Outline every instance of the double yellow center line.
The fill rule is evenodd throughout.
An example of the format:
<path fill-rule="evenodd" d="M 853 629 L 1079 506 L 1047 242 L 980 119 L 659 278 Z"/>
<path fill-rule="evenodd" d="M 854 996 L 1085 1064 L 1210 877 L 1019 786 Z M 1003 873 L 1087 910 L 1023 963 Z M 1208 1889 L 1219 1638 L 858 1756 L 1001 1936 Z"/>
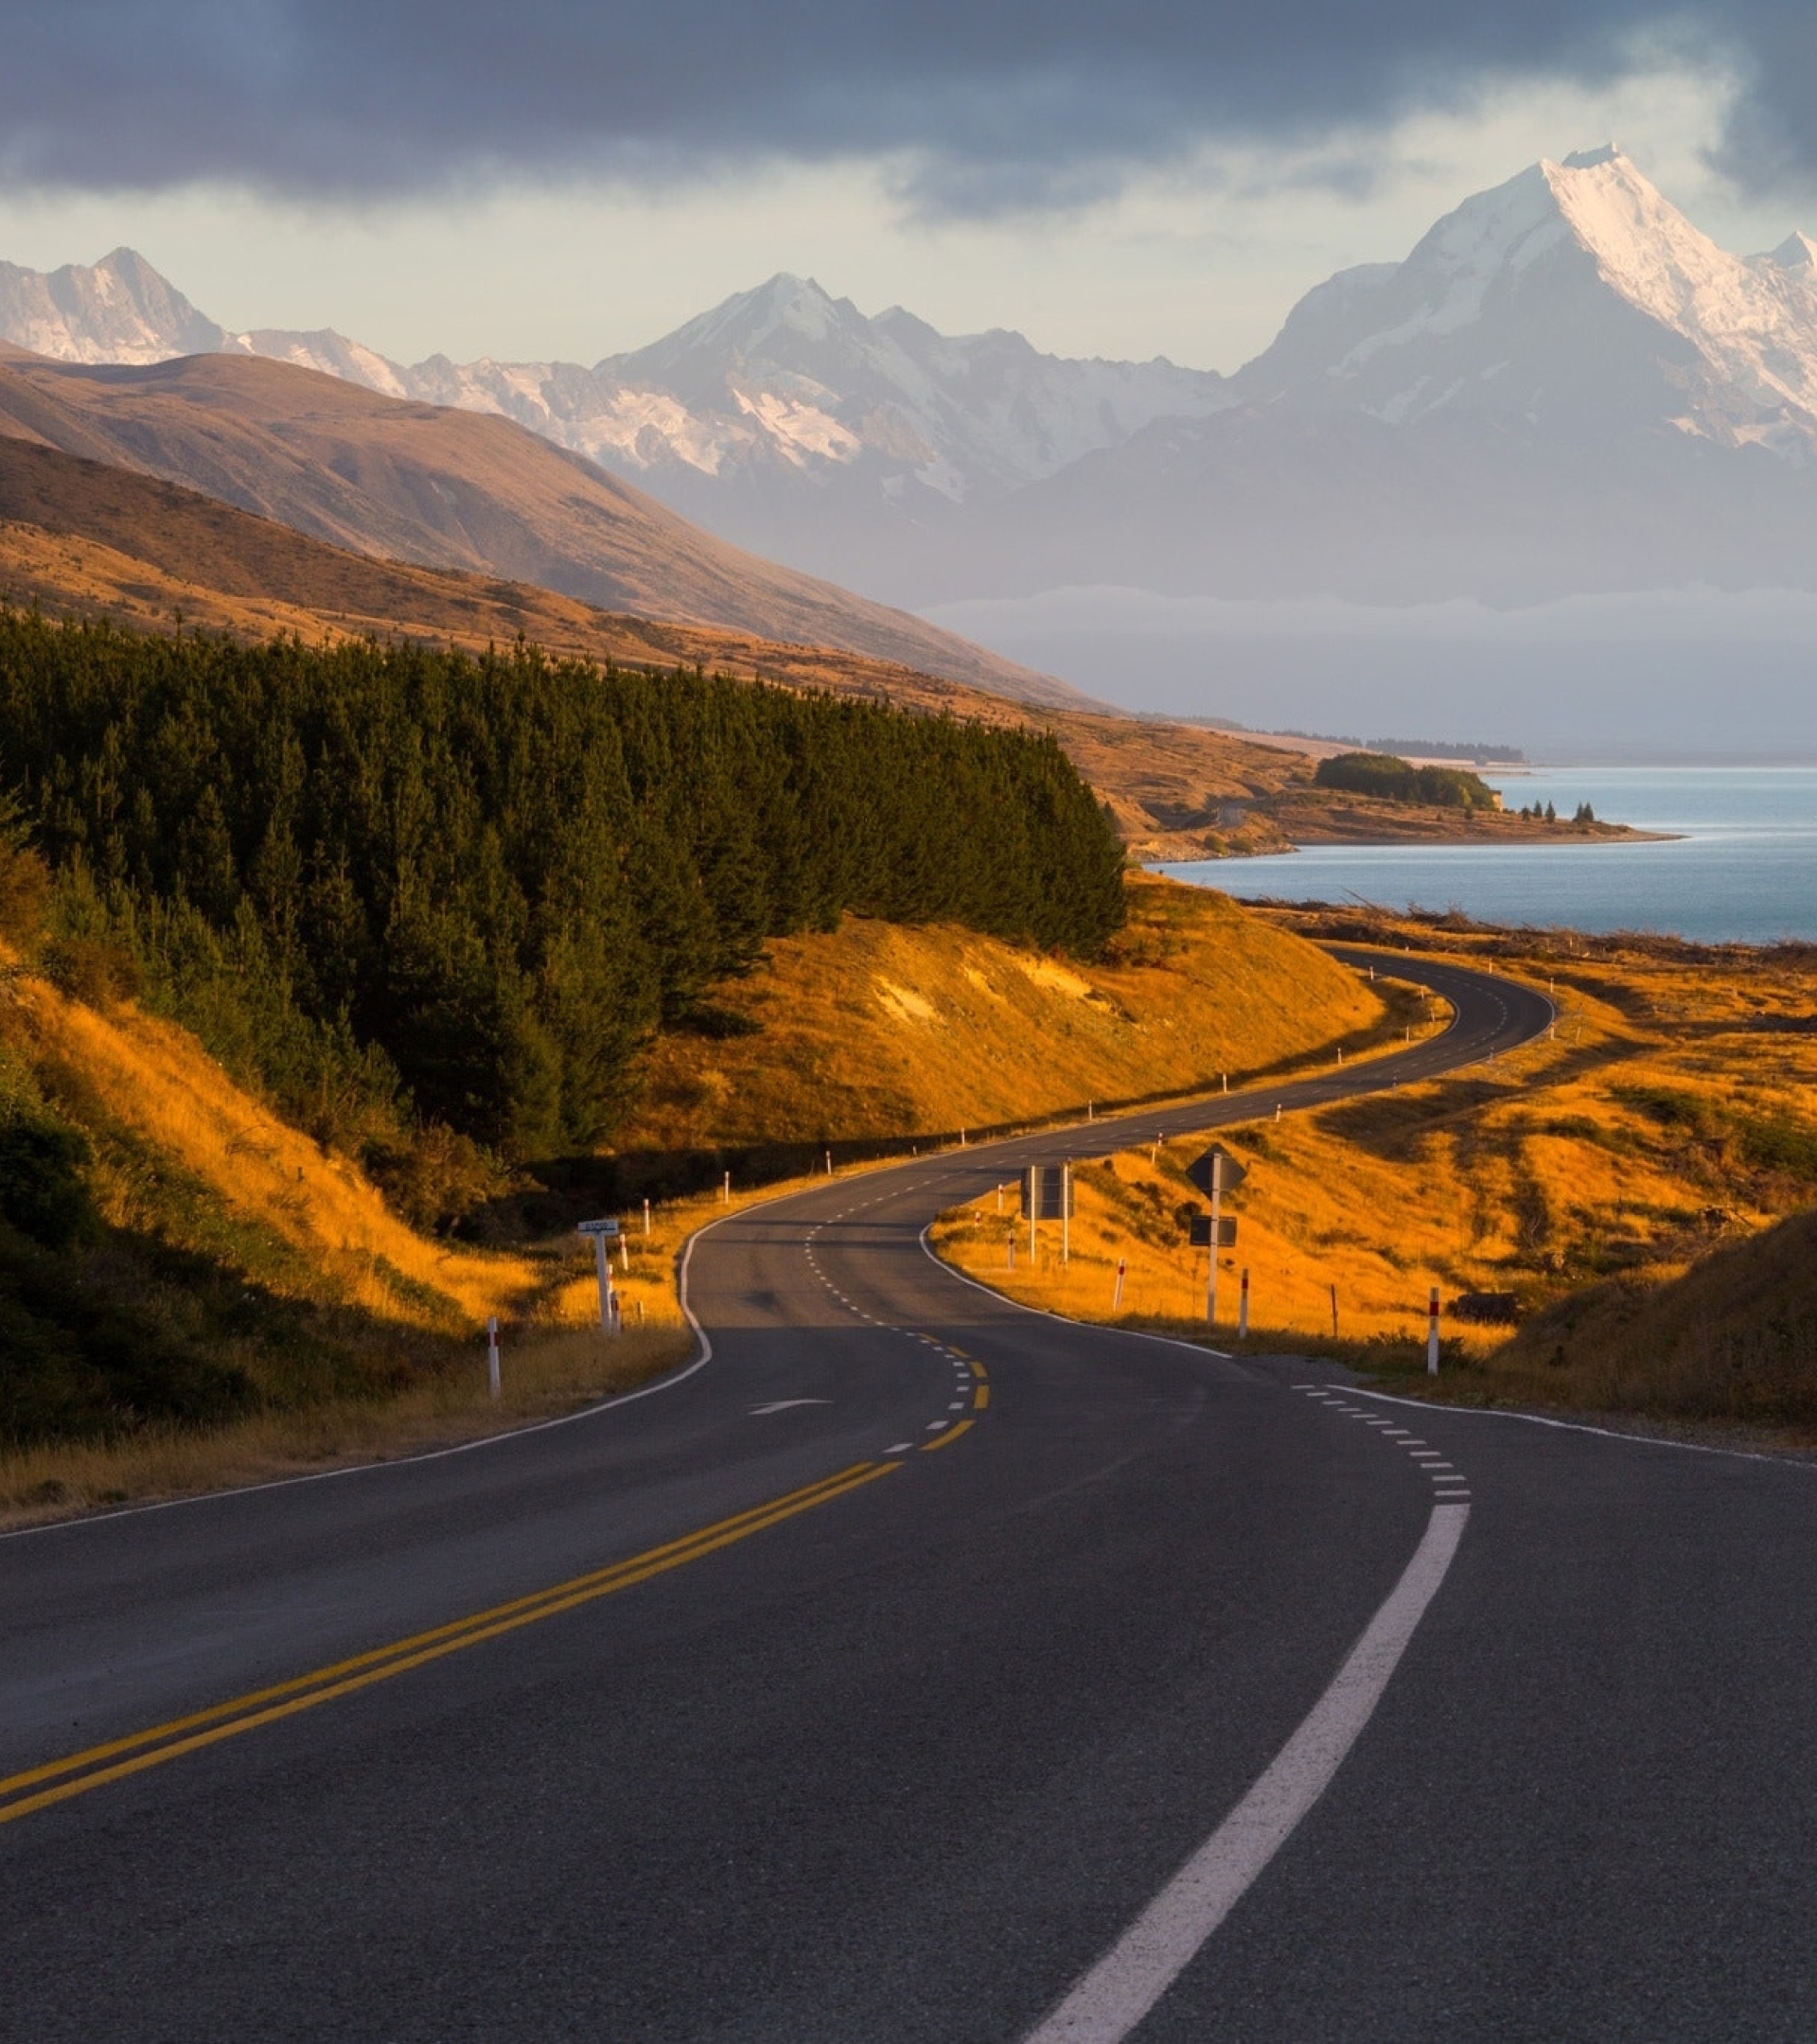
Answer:
<path fill-rule="evenodd" d="M 850 1492 L 901 1465 L 886 1461 L 858 1463 L 822 1480 L 616 1563 L 205 1709 L 0 1779 L 0 1825 L 239 1735 L 261 1728 L 675 1569 Z"/>

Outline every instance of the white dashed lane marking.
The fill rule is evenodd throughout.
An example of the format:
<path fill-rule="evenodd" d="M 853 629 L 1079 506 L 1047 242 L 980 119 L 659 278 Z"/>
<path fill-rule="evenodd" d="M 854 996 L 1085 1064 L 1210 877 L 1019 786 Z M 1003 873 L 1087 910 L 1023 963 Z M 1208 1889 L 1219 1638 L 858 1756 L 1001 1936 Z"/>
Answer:
<path fill-rule="evenodd" d="M 1385 1442 L 1391 1442 L 1404 1454 L 1415 1467 L 1431 1477 L 1433 1497 L 1460 1502 L 1469 1496 L 1468 1478 L 1444 1455 L 1403 1428 L 1369 1410 L 1348 1402 L 1330 1387 L 1304 1384 L 1292 1387 L 1334 1414 L 1364 1422 Z"/>
<path fill-rule="evenodd" d="M 964 1413 L 973 1402 L 981 1411 L 987 1400 L 982 1370 L 938 1338 L 912 1328 L 895 1327 L 868 1313 L 837 1288 L 820 1265 L 813 1242 L 824 1223 L 808 1230 L 803 1240 L 803 1255 L 808 1268 L 825 1292 L 856 1319 L 884 1331 L 894 1332 L 950 1360 L 955 1366 L 954 1391 L 959 1395 L 947 1407 L 949 1413 Z M 802 1403 L 825 1403 L 829 1401 L 784 1401 L 752 1410 L 754 1416 L 767 1415 Z M 926 1432 L 937 1433 L 947 1431 L 953 1422 L 942 1419 L 927 1423 Z M 907 1454 L 913 1444 L 902 1443 L 882 1451 L 886 1454 Z M 973 1370 L 977 1372 L 978 1385 L 975 1401 L 973 1395 Z M 960 1424 L 959 1432 L 971 1423 L 968 1418 Z"/>

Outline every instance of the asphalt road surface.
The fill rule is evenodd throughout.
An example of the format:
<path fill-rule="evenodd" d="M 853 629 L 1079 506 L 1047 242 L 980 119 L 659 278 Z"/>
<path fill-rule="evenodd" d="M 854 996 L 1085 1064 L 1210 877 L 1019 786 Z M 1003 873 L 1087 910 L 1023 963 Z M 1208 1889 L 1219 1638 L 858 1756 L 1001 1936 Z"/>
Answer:
<path fill-rule="evenodd" d="M 634 1399 L 471 1450 L 0 1540 L 0 2034 L 16 2038 L 500 2037 L 849 2039 L 1808 2037 L 1817 2033 L 1817 1472 L 1808 1467 L 1381 1401 L 1316 1364 L 1244 1362 L 1024 1313 L 934 1265 L 920 1242 L 927 1219 L 1019 1165 L 1306 1105 L 1489 1056 L 1546 1026 L 1546 1003 L 1508 982 L 1421 964 L 1459 1014 L 1446 1037 L 1340 1075 L 862 1174 L 733 1217 L 697 1240 L 688 1282 L 712 1354 Z"/>

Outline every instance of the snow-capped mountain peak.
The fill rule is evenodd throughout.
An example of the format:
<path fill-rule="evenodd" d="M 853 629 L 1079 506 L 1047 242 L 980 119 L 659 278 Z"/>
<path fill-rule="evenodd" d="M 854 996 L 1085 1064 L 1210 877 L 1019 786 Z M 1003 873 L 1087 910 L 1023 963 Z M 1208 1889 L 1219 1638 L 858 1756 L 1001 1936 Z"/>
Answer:
<path fill-rule="evenodd" d="M 1755 268 L 1773 268 L 1792 275 L 1808 284 L 1817 278 L 1817 243 L 1801 232 L 1795 231 L 1771 252 L 1750 258 L 1750 266 Z"/>
<path fill-rule="evenodd" d="M 0 333 L 16 344 L 58 360 L 87 363 L 107 362 L 148 363 L 188 353 L 213 352 L 221 346 L 226 336 L 135 251 L 122 246 L 92 266 L 67 265 L 46 274 L 0 261 Z"/>
<path fill-rule="evenodd" d="M 1808 286 L 1810 247 L 1796 236 L 1769 260 L 1732 256 L 1676 210 L 1615 145 L 1533 164 L 1499 186 L 1469 198 L 1430 230 L 1402 264 L 1342 273 L 1297 306 L 1276 344 L 1235 379 L 1241 396 L 1359 410 L 1396 424 L 1443 410 L 1495 410 L 1579 430 L 1645 417 L 1728 444 L 1759 440 L 1787 452 L 1817 451 L 1817 293 Z"/>

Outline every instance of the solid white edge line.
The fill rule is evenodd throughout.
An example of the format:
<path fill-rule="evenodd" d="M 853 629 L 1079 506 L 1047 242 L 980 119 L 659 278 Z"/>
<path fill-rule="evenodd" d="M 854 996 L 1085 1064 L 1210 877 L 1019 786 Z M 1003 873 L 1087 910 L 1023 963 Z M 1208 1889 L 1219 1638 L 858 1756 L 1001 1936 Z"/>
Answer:
<path fill-rule="evenodd" d="M 689 1304 L 686 1281 L 695 1243 L 707 1233 L 731 1220 L 798 1195 L 790 1193 L 722 1215 L 694 1231 L 683 1245 L 678 1278 L 678 1301 L 700 1350 L 692 1362 L 629 1392 L 582 1407 L 576 1411 L 446 1447 L 391 1458 L 346 1464 L 330 1470 L 124 1507 L 0 1532 L 0 1542 L 62 1532 L 126 1518 L 414 1466 L 503 1444 L 597 1417 L 629 1403 L 673 1388 L 703 1369 L 714 1354 L 711 1340 Z"/>
<path fill-rule="evenodd" d="M 1134 2031 L 1217 1929 L 1327 1788 L 1372 1714 L 1455 1556 L 1470 1514 L 1468 1504 L 1436 1504 L 1423 1537 L 1397 1583 L 1320 1699 L 1253 1788 L 1101 1959 L 1028 2035 L 1027 2044 L 1116 2044 Z"/>
<path fill-rule="evenodd" d="M 1117 1338 L 1153 1342 L 1180 1348 L 1193 1354 L 1226 1361 L 1234 1360 L 1226 1352 L 1173 1337 L 1160 1336 L 1144 1330 L 1126 1329 L 1082 1321 L 1015 1300 L 944 1262 L 932 1249 L 928 1238 L 933 1224 L 932 1220 L 919 1232 L 918 1242 L 925 1256 L 946 1276 L 1015 1311 L 1053 1320 L 1067 1327 Z"/>
<path fill-rule="evenodd" d="M 1351 1387 L 1348 1395 L 1369 1398 L 1416 1410 L 1460 1418 L 1508 1420 L 1561 1431 L 1579 1433 L 1630 1446 L 1665 1449 L 1738 1459 L 1817 1473 L 1817 1458 L 1802 1458 L 1789 1454 L 1777 1454 L 1632 1433 L 1511 1409 L 1456 1406 L 1421 1400 L 1411 1400 L 1378 1391 Z"/>

